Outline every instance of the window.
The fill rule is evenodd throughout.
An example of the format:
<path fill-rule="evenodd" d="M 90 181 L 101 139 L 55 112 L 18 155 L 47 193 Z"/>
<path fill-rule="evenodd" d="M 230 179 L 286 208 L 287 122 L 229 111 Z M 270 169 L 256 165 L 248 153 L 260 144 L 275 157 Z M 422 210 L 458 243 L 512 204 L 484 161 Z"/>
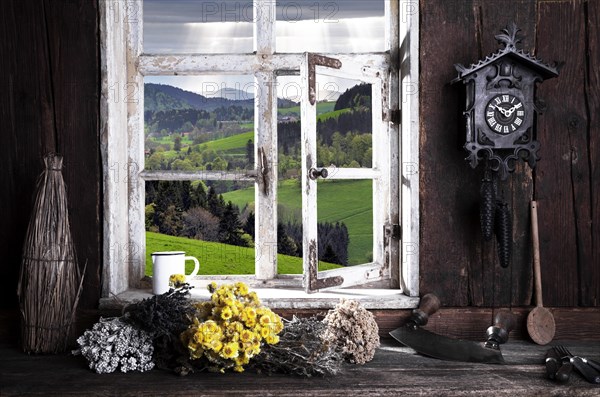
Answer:
<path fill-rule="evenodd" d="M 394 308 L 414 306 L 418 295 L 418 42 L 418 1 L 365 1 L 345 0 L 317 2 L 302 0 L 207 1 L 193 0 L 101 0 L 103 94 L 101 131 L 105 177 L 103 297 L 138 288 L 146 268 L 146 194 L 167 181 L 243 186 L 254 194 L 254 267 L 248 275 L 203 274 L 196 282 L 217 279 L 241 279 L 255 286 L 284 288 L 297 294 L 287 305 L 297 307 L 313 298 L 337 300 L 345 287 L 360 287 L 371 307 Z M 237 125 L 252 124 L 243 132 L 225 124 L 230 121 L 196 113 L 187 130 L 211 121 L 225 126 L 235 138 L 251 141 L 253 149 L 246 159 L 235 162 L 213 157 L 209 164 L 192 165 L 184 155 L 177 166 L 161 167 L 160 156 L 153 156 L 162 139 L 171 132 L 148 122 L 154 113 L 145 113 L 145 92 L 163 83 L 180 90 L 184 83 L 195 84 L 195 91 L 223 99 L 244 99 L 245 106 L 235 118 Z M 367 201 L 368 215 L 352 232 L 366 234 L 350 265 L 324 271 L 319 265 L 319 246 L 324 249 L 319 223 L 330 208 L 347 208 Z M 317 115 L 319 101 L 341 90 L 354 87 L 365 92 L 353 106 L 368 115 L 368 133 L 355 135 L 355 156 L 343 163 L 322 143 L 336 140 L 337 153 L 350 150 L 339 135 L 333 137 L 317 125 L 324 120 Z M 303 274 L 289 275 L 278 263 L 277 244 L 279 219 L 289 215 L 278 212 L 278 201 L 283 201 L 284 184 L 299 179 Z M 301 134 L 293 137 L 297 158 L 280 157 L 282 143 L 277 140 L 290 116 L 279 108 L 283 100 L 299 102 Z M 182 129 L 178 133 L 178 150 L 183 146 L 192 154 L 191 136 Z M 348 227 L 332 214 L 326 218 L 338 227 Z M 198 145 L 199 156 L 207 155 L 211 145 Z M 296 163 L 296 171 L 287 163 Z"/>

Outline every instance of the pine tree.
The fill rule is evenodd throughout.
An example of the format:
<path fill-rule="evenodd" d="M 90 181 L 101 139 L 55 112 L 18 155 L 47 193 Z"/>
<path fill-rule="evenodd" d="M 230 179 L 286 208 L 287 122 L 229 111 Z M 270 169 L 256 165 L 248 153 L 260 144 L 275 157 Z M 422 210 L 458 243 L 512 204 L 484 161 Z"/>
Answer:
<path fill-rule="evenodd" d="M 252 139 L 249 139 L 246 144 L 246 151 L 247 163 L 248 167 L 253 167 L 254 163 L 254 145 Z"/>
<path fill-rule="evenodd" d="M 243 234 L 242 225 L 239 219 L 239 212 L 237 206 L 234 206 L 231 201 L 225 206 L 219 225 L 220 242 L 227 244 L 239 246 L 245 246 L 245 242 L 242 236 Z"/>
<path fill-rule="evenodd" d="M 183 228 L 182 216 L 181 212 L 178 211 L 174 205 L 169 205 L 164 212 L 159 213 L 159 232 L 165 234 L 173 236 L 179 236 Z"/>
<path fill-rule="evenodd" d="M 291 237 L 286 234 L 285 228 L 283 224 L 279 223 L 277 229 L 277 252 L 281 254 L 295 256 L 297 255 L 297 247 L 294 241 Z"/>
<path fill-rule="evenodd" d="M 246 220 L 243 227 L 243 231 L 249 235 L 254 239 L 255 239 L 255 215 L 253 211 L 249 211 L 247 215 Z"/>
<path fill-rule="evenodd" d="M 180 181 L 179 184 L 179 192 L 181 205 L 180 209 L 183 211 L 187 211 L 191 206 L 192 197 L 191 196 L 191 182 L 189 181 Z"/>
<path fill-rule="evenodd" d="M 322 261 L 330 263 L 339 264 L 339 259 L 335 253 L 331 245 L 328 244 L 325 249 L 325 251 L 322 256 L 321 259 Z"/>
<path fill-rule="evenodd" d="M 190 201 L 190 207 L 192 208 L 197 207 L 201 207 L 207 210 L 207 195 L 202 182 L 199 182 L 196 187 L 192 189 Z"/>
<path fill-rule="evenodd" d="M 224 210 L 224 202 L 222 196 L 216 194 L 215 190 L 211 185 L 208 189 L 207 198 L 207 209 L 214 215 L 219 218 L 222 218 Z"/>

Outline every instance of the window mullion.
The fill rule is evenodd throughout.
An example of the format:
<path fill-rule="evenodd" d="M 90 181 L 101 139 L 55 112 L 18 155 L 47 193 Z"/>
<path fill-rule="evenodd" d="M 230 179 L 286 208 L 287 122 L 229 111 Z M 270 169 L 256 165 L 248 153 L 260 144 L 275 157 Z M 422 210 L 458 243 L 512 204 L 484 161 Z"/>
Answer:
<path fill-rule="evenodd" d="M 274 53 L 276 49 L 275 45 L 276 37 L 275 27 L 276 11 L 276 0 L 254 0 L 254 28 L 255 50 L 258 55 L 270 55 Z"/>
<path fill-rule="evenodd" d="M 257 53 L 258 70 L 255 74 L 255 154 L 257 173 L 257 184 L 255 190 L 256 253 L 255 272 L 257 279 L 262 280 L 274 279 L 277 274 L 277 145 L 277 96 L 274 70 L 270 63 L 270 59 L 275 50 L 275 2 L 271 0 L 254 0 L 255 20 L 255 46 Z"/>

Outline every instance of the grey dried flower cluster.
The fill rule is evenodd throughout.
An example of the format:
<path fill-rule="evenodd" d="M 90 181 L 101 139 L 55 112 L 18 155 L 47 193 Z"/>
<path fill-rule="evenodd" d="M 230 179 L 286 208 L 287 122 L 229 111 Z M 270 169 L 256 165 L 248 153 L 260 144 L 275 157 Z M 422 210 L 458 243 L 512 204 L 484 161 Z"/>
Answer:
<path fill-rule="evenodd" d="M 337 349 L 337 345 L 329 340 L 323 340 L 327 328 L 325 324 L 314 317 L 306 318 L 300 318 L 293 316 L 292 320 L 284 320 L 284 328 L 281 334 L 279 343 L 272 345 L 265 345 L 260 354 L 253 360 L 252 367 L 259 372 L 268 374 L 277 373 L 289 374 L 308 377 L 317 376 L 335 375 L 341 372 L 344 361 L 341 354 Z"/>
<path fill-rule="evenodd" d="M 342 299 L 335 308 L 329 311 L 323 321 L 328 327 L 326 333 L 326 337 L 338 344 L 341 348 L 345 359 L 351 363 L 360 364 L 364 364 L 372 360 L 374 356 L 376 348 L 380 346 L 379 331 L 378 326 L 372 314 L 368 311 L 357 301 Z"/>
<path fill-rule="evenodd" d="M 73 351 L 73 354 L 82 354 L 88 361 L 89 367 L 99 373 L 110 373 L 120 368 L 121 372 L 138 371 L 142 372 L 152 369 L 154 365 L 152 358 L 154 349 L 150 336 L 144 331 L 136 328 L 124 322 L 119 318 L 105 319 L 101 318 L 93 327 L 77 339 L 80 349 Z"/>

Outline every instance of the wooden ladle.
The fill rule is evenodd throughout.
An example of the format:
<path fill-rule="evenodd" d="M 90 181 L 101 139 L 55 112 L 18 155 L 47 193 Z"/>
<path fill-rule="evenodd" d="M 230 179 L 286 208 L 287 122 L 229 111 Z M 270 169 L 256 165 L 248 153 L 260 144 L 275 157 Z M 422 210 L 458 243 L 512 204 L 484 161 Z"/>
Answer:
<path fill-rule="evenodd" d="M 553 340 L 555 333 L 555 322 L 552 313 L 547 309 L 543 307 L 541 273 L 540 260 L 537 205 L 537 201 L 531 201 L 530 207 L 531 209 L 531 225 L 533 248 L 534 282 L 536 301 L 536 306 L 529 314 L 527 320 L 527 330 L 532 340 L 539 345 L 545 345 Z"/>

